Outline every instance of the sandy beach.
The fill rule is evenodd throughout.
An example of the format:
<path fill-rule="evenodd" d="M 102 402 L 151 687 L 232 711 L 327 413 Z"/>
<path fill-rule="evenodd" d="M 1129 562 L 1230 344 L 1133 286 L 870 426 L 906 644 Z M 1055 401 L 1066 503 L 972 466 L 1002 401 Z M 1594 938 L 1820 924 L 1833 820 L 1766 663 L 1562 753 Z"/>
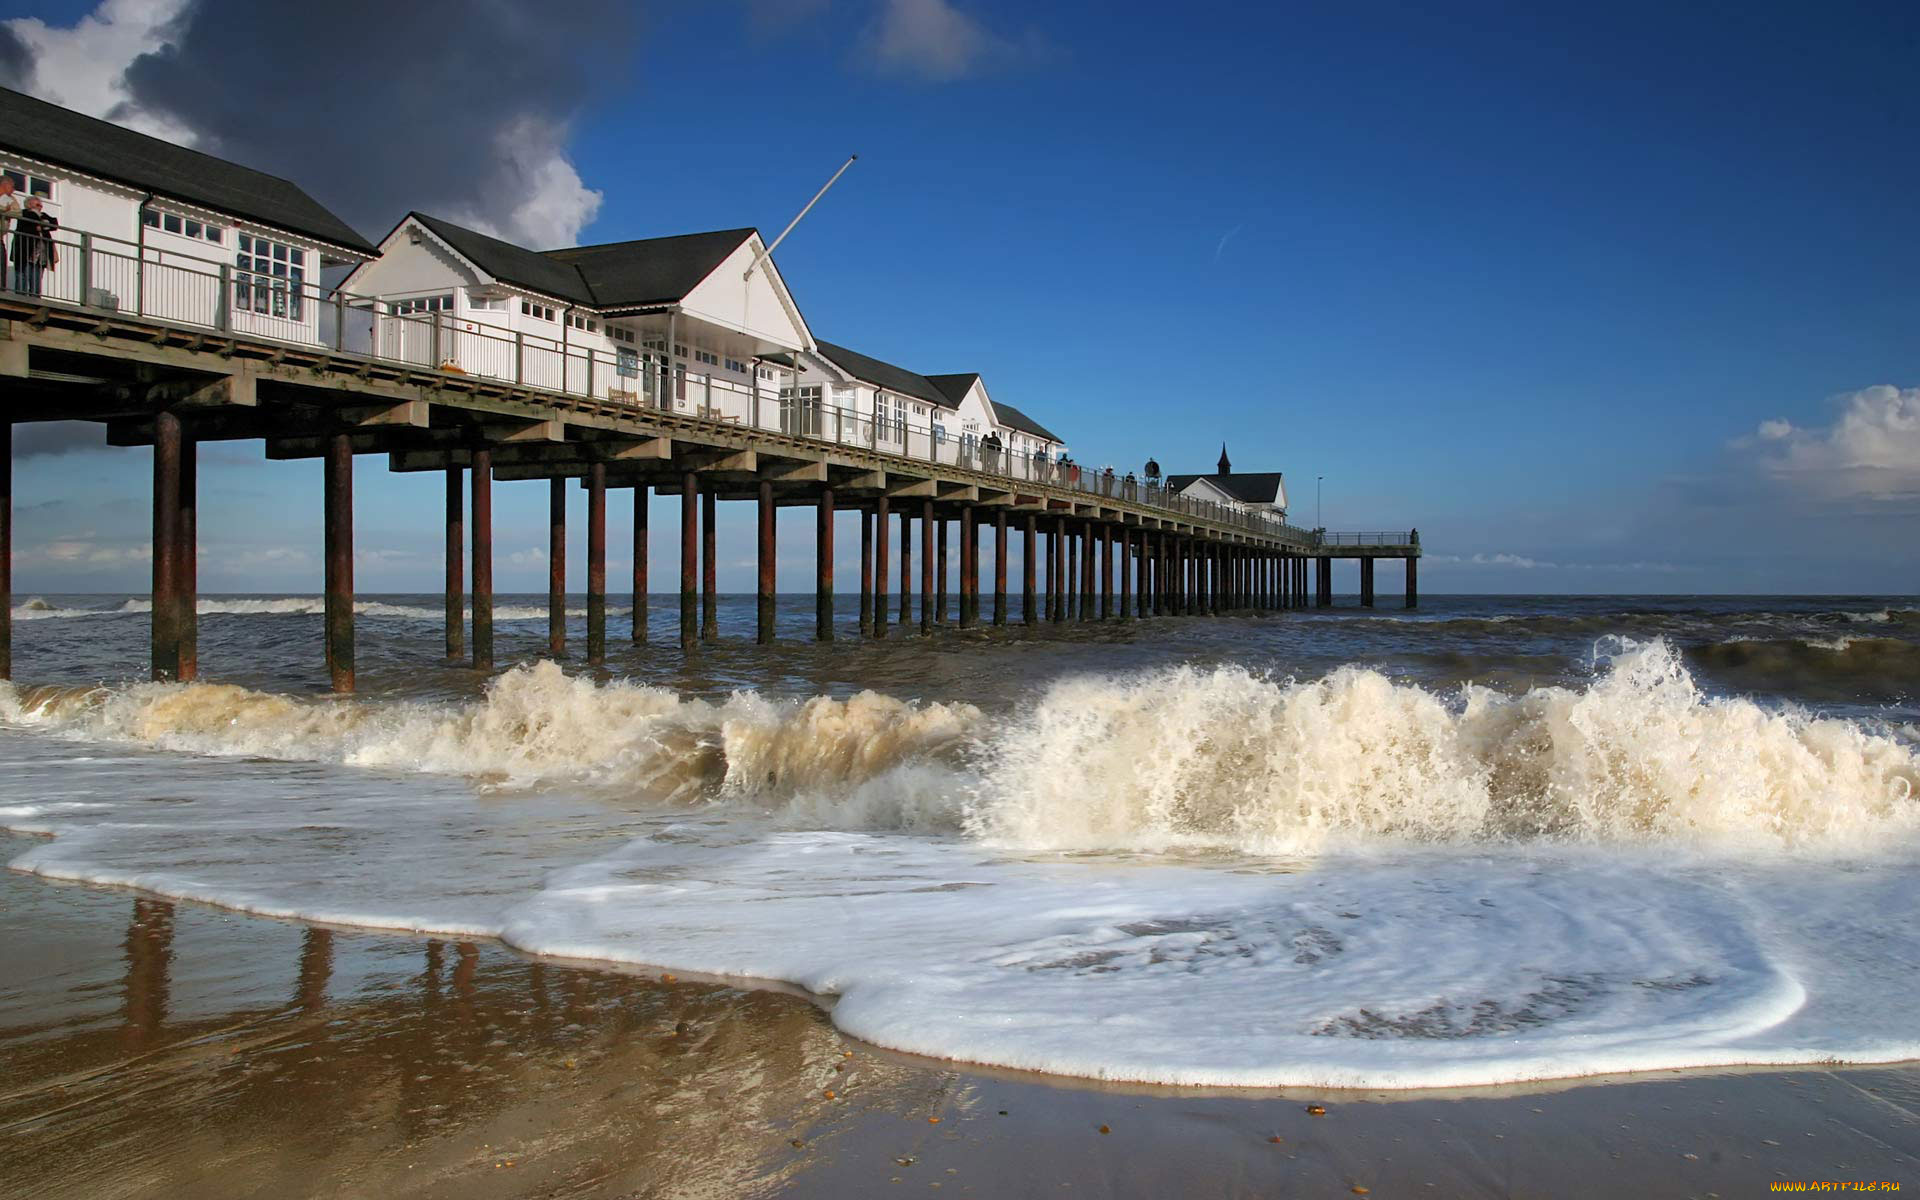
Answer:
<path fill-rule="evenodd" d="M 1233 1092 L 1097 1085 L 970 1069 L 880 1051 L 843 1037 L 808 998 L 770 990 L 533 961 L 490 943 L 447 942 L 265 920 L 113 889 L 60 884 L 9 872 L 0 882 L 0 1160 L 0 1194 L 25 1197 L 316 1196 L 598 1197 L 851 1196 L 932 1190 L 975 1196 L 1745 1196 L 1781 1181 L 1913 1181 L 1920 1148 L 1920 1067 L 1685 1073 L 1456 1092 L 1360 1093 Z"/>

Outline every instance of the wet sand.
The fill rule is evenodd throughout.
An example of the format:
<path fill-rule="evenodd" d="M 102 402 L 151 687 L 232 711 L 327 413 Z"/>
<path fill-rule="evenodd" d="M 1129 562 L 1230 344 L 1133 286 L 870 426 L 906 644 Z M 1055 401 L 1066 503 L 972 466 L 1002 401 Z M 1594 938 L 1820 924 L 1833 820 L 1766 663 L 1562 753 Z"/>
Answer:
<path fill-rule="evenodd" d="M 774 991 L 528 960 L 501 947 L 313 927 L 0 872 L 0 1195 L 45 1197 L 296 1196 L 615 1197 L 858 1196 L 932 1190 L 974 1196 L 1384 1196 L 1736 1196 L 1763 1193 L 1773 1181 L 1880 1180 L 1920 1187 L 1920 1067 L 1678 1074 L 1455 1093 L 1219 1093 L 1091 1085 L 969 1069 L 893 1055 L 843 1038 L 809 999 Z M 15 854 L 25 842 L 0 836 L 0 853 Z"/>

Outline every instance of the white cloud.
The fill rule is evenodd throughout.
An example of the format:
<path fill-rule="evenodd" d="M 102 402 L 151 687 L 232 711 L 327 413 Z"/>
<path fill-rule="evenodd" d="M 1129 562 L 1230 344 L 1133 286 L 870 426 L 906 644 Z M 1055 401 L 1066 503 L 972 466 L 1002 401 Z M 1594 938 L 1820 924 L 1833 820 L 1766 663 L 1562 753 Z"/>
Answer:
<path fill-rule="evenodd" d="M 563 124 L 524 115 L 514 120 L 496 134 L 497 191 L 493 194 L 519 198 L 495 219 L 471 210 L 455 217 L 490 235 L 536 248 L 547 249 L 576 245 L 582 230 L 595 219 L 604 197 L 601 191 L 587 188 L 563 148 L 567 131 Z"/>
<path fill-rule="evenodd" d="M 1754 435 L 1736 441 L 1735 449 L 1755 453 L 1760 468 L 1768 475 L 1818 501 L 1864 501 L 1877 504 L 1920 500 L 1920 388 L 1901 389 L 1881 384 L 1839 397 L 1840 413 L 1829 426 L 1804 430 L 1784 420 L 1762 421 Z"/>
<path fill-rule="evenodd" d="M 19 18 L 6 22 L 33 55 L 31 91 L 42 99 L 176 142 L 191 144 L 198 140 L 194 132 L 161 115 L 140 108 L 126 86 L 126 72 L 136 58 L 172 44 L 192 0 L 106 0 L 70 28 L 51 27 L 37 18 Z"/>
<path fill-rule="evenodd" d="M 880 13 L 870 38 L 869 51 L 876 67 L 885 72 L 935 82 L 950 82 L 1034 49 L 1032 41 L 1016 42 L 994 33 L 946 0 L 882 0 Z"/>
<path fill-rule="evenodd" d="M 1588 572 L 1616 571 L 1642 573 L 1672 573 L 1699 569 L 1670 563 L 1647 561 L 1593 563 L 1589 562 L 1554 562 L 1506 552 L 1493 553 L 1476 553 L 1470 556 L 1446 554 L 1425 554 L 1422 559 L 1429 564 L 1475 567 L 1494 567 L 1525 570 L 1542 570 Z"/>

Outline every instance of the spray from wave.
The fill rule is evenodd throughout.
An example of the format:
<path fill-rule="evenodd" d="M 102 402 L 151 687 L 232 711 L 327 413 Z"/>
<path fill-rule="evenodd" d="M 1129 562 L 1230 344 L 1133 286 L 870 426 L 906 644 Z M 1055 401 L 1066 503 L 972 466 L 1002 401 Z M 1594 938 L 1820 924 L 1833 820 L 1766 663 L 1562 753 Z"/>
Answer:
<path fill-rule="evenodd" d="M 1624 642 L 1585 688 L 1539 687 L 1514 697 L 1472 686 L 1449 698 L 1352 666 L 1308 682 L 1272 679 L 1237 667 L 1169 669 L 1126 679 L 1091 677 L 1057 683 L 1033 705 L 990 720 L 969 705 L 913 704 L 875 693 L 787 702 L 742 692 L 716 704 L 633 683 L 593 684 L 546 662 L 505 673 L 478 702 L 451 705 L 312 702 L 211 684 L 22 690 L 0 685 L 0 721 L 187 752 L 318 761 L 479 777 L 493 786 L 573 785 L 615 788 L 656 803 L 753 802 L 813 828 L 949 830 L 1022 851 L 1202 849 L 1288 855 L 1377 840 L 1467 843 L 1541 838 L 1572 842 L 1732 842 L 1771 847 L 1866 846 L 1920 832 L 1920 761 L 1908 744 L 1864 725 L 1704 695 L 1670 646 Z"/>

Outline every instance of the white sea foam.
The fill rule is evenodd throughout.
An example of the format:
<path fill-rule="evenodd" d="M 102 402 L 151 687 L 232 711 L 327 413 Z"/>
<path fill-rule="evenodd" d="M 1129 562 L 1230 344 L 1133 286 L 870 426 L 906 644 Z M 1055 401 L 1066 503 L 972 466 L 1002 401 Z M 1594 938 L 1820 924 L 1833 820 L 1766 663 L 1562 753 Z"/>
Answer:
<path fill-rule="evenodd" d="M 1920 1056 L 1920 1036 L 1899 997 L 1915 991 L 1920 933 L 1905 917 L 1920 899 L 1914 753 L 1889 733 L 1701 695 L 1669 649 L 1628 645 L 1584 688 L 1440 697 L 1359 669 L 1294 683 L 1230 669 L 1067 681 L 997 722 L 963 706 L 913 705 L 876 695 L 786 703 L 748 694 L 710 704 L 631 684 L 596 686 L 546 664 L 505 674 L 482 701 L 464 705 L 312 703 L 205 685 L 21 693 L 0 687 L 11 762 L 0 823 L 55 834 L 15 864 L 54 876 L 123 884 L 280 915 L 501 937 L 530 951 L 795 982 L 834 999 L 833 1020 L 851 1033 L 915 1053 L 1087 1076 L 1201 1084 L 1435 1087 L 1691 1065 L 1886 1060 Z M 75 762 L 75 740 L 113 746 L 97 763 Z M 154 748 L 213 754 L 185 770 Z M 324 763 L 293 775 L 260 755 Z"/>

